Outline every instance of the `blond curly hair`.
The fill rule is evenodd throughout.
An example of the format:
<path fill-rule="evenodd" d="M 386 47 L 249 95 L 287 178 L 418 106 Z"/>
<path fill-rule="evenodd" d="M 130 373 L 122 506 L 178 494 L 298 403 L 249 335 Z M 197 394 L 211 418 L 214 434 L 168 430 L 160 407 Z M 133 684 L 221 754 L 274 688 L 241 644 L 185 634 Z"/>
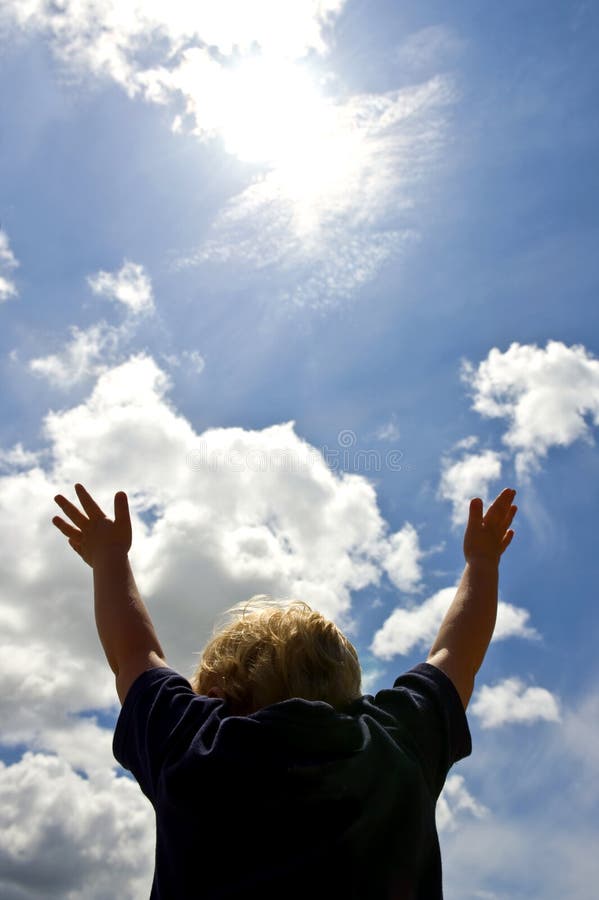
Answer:
<path fill-rule="evenodd" d="M 356 649 L 336 625 L 303 601 L 293 600 L 274 600 L 266 595 L 257 595 L 226 610 L 223 623 L 216 626 L 212 637 L 201 652 L 201 659 L 190 681 L 195 693 L 206 695 L 209 691 L 228 700 L 234 713 L 243 715 L 252 713 L 265 706 L 291 698 L 325 701 L 340 711 L 361 695 L 361 671 Z"/>

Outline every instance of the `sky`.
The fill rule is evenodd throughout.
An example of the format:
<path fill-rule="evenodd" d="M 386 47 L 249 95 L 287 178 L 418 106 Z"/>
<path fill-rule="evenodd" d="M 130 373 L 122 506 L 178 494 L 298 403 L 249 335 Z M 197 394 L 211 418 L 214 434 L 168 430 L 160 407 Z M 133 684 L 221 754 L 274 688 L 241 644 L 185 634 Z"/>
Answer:
<path fill-rule="evenodd" d="M 7 900 L 144 900 L 153 872 L 154 814 L 135 783 L 114 761 L 110 744 L 120 705 L 94 626 L 91 573 L 51 523 L 58 491 L 75 500 L 73 485 L 80 480 L 110 515 L 115 491 L 127 491 L 133 518 L 132 566 L 170 665 L 189 677 L 221 611 L 256 593 L 304 599 L 343 627 L 359 652 L 365 693 L 374 694 L 425 657 L 461 577 L 463 532 L 471 496 L 490 503 L 505 486 L 517 489 L 515 537 L 501 561 L 498 624 L 468 710 L 474 753 L 451 770 L 437 808 L 447 900 L 589 900 L 598 877 L 599 675 L 597 662 L 599 346 L 598 155 L 599 11 L 589 2 L 522 0 L 498 4 L 329 0 L 227 0 L 201 5 L 177 0 L 5 0 L 0 9 L 0 648 L 0 895 Z"/>

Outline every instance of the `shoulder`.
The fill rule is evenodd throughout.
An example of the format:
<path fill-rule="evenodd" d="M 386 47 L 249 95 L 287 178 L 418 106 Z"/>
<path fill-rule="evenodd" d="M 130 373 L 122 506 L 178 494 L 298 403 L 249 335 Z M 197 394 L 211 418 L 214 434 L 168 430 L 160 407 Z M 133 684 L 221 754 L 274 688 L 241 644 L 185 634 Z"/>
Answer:
<path fill-rule="evenodd" d="M 133 665 L 127 674 L 123 673 L 123 678 L 131 679 L 116 724 L 113 737 L 113 754 L 118 762 L 133 773 L 146 795 L 151 799 L 155 796 L 156 785 L 163 762 L 167 755 L 174 758 L 185 750 L 185 742 L 191 740 L 206 723 L 209 718 L 222 707 L 224 702 L 196 694 L 187 679 L 177 671 L 165 665 L 151 664 L 147 661 L 140 669 Z"/>
<path fill-rule="evenodd" d="M 443 711 L 444 715 L 462 722 L 465 718 L 465 713 L 460 694 L 453 680 L 444 668 L 428 660 L 412 667 L 397 678 L 393 685 L 393 691 L 407 695 L 417 707 L 424 709 L 432 708 Z"/>
<path fill-rule="evenodd" d="M 434 667 L 445 675 L 451 682 L 458 694 L 465 711 L 472 695 L 474 684 L 474 671 L 467 666 L 465 666 L 463 661 L 458 659 L 444 648 L 429 656 L 427 660 L 427 664 Z"/>
<path fill-rule="evenodd" d="M 142 654 L 132 656 L 120 667 L 116 677 L 116 687 L 120 702 L 124 704 L 126 698 L 133 684 L 142 673 L 155 668 L 164 668 L 168 669 L 168 663 L 154 651 L 150 651 Z"/>
<path fill-rule="evenodd" d="M 380 690 L 374 698 L 374 703 L 394 717 L 402 741 L 416 749 L 418 755 L 423 761 L 439 791 L 448 770 L 454 763 L 470 754 L 472 750 L 471 737 L 464 709 L 458 693 L 451 679 L 439 668 L 425 661 L 406 671 L 395 680 L 393 688 Z"/>

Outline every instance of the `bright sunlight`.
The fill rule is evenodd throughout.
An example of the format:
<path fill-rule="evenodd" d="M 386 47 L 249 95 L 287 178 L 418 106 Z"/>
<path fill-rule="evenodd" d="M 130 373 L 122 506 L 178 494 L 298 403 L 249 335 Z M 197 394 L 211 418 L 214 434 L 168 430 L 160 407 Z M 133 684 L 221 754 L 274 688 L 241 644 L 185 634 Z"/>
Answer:
<path fill-rule="evenodd" d="M 319 210 L 324 206 L 329 209 L 344 205 L 348 189 L 362 167 L 367 151 L 365 139 L 347 108 L 324 95 L 307 66 L 278 57 L 260 55 L 245 59 L 235 66 L 221 66 L 202 54 L 188 59 L 185 75 L 186 92 L 193 95 L 197 115 L 211 133 L 220 135 L 227 152 L 248 163 L 262 164 L 268 168 L 266 189 L 292 206 L 297 231 L 311 231 L 320 220 Z M 209 96 L 204 89 L 209 73 L 211 87 Z"/>

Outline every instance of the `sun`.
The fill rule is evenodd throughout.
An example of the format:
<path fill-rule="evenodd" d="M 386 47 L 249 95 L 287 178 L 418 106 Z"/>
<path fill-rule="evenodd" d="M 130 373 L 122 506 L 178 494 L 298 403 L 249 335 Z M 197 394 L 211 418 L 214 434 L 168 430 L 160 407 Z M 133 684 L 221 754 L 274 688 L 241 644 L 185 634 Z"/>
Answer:
<path fill-rule="evenodd" d="M 292 206 L 296 223 L 301 230 L 308 231 L 319 221 L 319 210 L 325 206 L 330 209 L 342 203 L 364 160 L 365 146 L 359 131 L 343 106 L 324 94 L 307 66 L 284 59 L 256 56 L 226 70 L 218 84 L 218 96 L 212 99 L 218 106 L 218 130 L 227 152 L 246 162 L 260 164 L 268 171 L 269 185 Z"/>
<path fill-rule="evenodd" d="M 251 187 L 253 202 L 258 198 L 261 203 L 280 202 L 290 210 L 295 231 L 306 236 L 310 233 L 317 239 L 320 228 L 328 218 L 346 213 L 372 167 L 373 142 L 359 115 L 359 105 L 339 99 L 322 89 L 323 81 L 305 60 L 296 61 L 272 54 L 255 54 L 234 64 L 222 64 L 200 48 L 188 51 L 175 83 L 188 96 L 188 112 L 193 113 L 197 124 L 196 132 L 205 139 L 219 137 L 226 152 L 244 162 L 256 165 L 257 169 Z"/>
<path fill-rule="evenodd" d="M 221 85 L 221 132 L 227 151 L 244 161 L 280 165 L 301 157 L 326 130 L 330 107 L 306 68 L 287 60 L 255 57 L 230 68 Z"/>

